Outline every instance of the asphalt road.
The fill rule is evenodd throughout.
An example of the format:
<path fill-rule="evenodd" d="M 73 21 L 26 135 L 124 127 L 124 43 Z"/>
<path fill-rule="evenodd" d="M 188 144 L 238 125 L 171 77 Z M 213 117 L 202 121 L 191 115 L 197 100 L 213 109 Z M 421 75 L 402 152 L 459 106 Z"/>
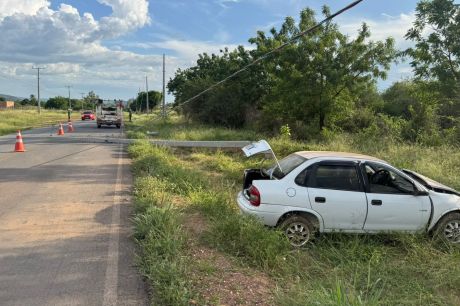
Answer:
<path fill-rule="evenodd" d="M 97 129 L 94 121 L 74 122 L 75 132 L 57 136 L 57 127 L 49 127 L 22 132 L 26 153 L 14 153 L 15 135 L 0 136 L 0 305 L 147 305 L 146 287 L 135 266 L 134 245 L 131 238 L 132 232 L 130 221 L 132 206 L 130 195 L 131 182 L 130 163 L 123 144 L 91 143 L 91 139 L 96 136 L 109 139 L 122 137 L 122 131 L 113 127 Z M 70 141 L 75 137 L 89 141 Z"/>

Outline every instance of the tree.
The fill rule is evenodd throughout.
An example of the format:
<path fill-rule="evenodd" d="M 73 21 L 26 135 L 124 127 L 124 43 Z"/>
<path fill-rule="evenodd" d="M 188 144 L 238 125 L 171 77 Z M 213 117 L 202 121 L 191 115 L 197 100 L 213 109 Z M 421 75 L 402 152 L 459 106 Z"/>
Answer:
<path fill-rule="evenodd" d="M 38 101 L 35 96 L 36 95 L 31 94 L 30 96 L 30 100 L 28 101 L 30 101 L 30 105 L 36 106 L 38 105 Z"/>
<path fill-rule="evenodd" d="M 224 50 L 218 55 L 201 54 L 195 66 L 185 70 L 178 70 L 175 76 L 168 84 L 168 89 L 176 98 L 176 103 L 186 115 L 202 122 L 235 127 L 239 127 L 256 120 L 266 127 L 278 132 L 280 126 L 290 122 L 317 122 L 318 129 L 323 129 L 327 124 L 328 119 L 338 107 L 350 109 L 359 101 L 366 101 L 358 97 L 365 88 L 370 88 L 377 78 L 384 78 L 395 55 L 393 39 L 389 38 L 385 41 L 369 41 L 370 33 L 368 27 L 363 24 L 356 38 L 352 39 L 338 30 L 338 26 L 331 22 L 321 26 L 314 32 L 304 36 L 272 55 L 260 64 L 254 65 L 197 98 L 189 101 L 189 99 L 235 72 L 270 51 L 289 41 L 299 33 L 317 24 L 312 9 L 306 9 L 301 12 L 300 22 L 297 27 L 293 18 L 287 17 L 279 31 L 273 28 L 268 36 L 262 31 L 248 41 L 257 47 L 249 52 L 241 46 L 232 51 Z M 323 15 L 330 16 L 329 8 L 323 7 Z"/>
<path fill-rule="evenodd" d="M 33 94 L 31 94 L 29 99 L 24 99 L 19 102 L 22 106 L 36 106 L 38 105 L 38 101 Z"/>
<path fill-rule="evenodd" d="M 378 78 L 386 78 L 386 73 L 395 56 L 394 43 L 393 39 L 389 38 L 385 41 L 369 42 L 370 32 L 366 24 L 363 24 L 356 38 L 351 40 L 347 35 L 341 33 L 336 24 L 330 22 L 320 27 L 313 33 L 302 37 L 265 63 L 265 67 L 269 72 L 273 81 L 269 95 L 265 98 L 263 108 L 268 121 L 279 120 L 284 122 L 317 120 L 317 125 L 321 131 L 326 125 L 328 116 L 332 113 L 341 97 L 347 94 L 350 104 L 362 88 L 367 87 Z M 317 23 L 314 11 L 310 9 L 306 9 L 301 12 L 300 22 L 297 27 L 293 18 L 288 16 L 278 32 L 273 28 L 270 32 L 272 37 L 266 37 L 264 32 L 258 32 L 258 36 L 249 40 L 258 46 L 253 55 L 256 57 L 288 41 L 294 36 Z M 329 16 L 330 12 L 327 7 L 323 7 L 323 16 Z"/>
<path fill-rule="evenodd" d="M 147 110 L 147 96 L 146 92 L 140 92 L 136 98 L 129 106 L 130 107 L 132 111 L 142 111 L 142 112 Z M 152 90 L 148 92 L 149 107 L 150 111 L 152 109 L 162 101 L 162 93 L 157 91 Z"/>
<path fill-rule="evenodd" d="M 0 101 L 6 101 L 4 97 L 0 96 Z"/>
<path fill-rule="evenodd" d="M 92 104 L 96 103 L 96 102 L 99 98 L 99 97 L 95 92 L 91 90 L 85 97 L 83 97 L 85 103 L 88 104 Z"/>
<path fill-rule="evenodd" d="M 254 66 L 208 92 L 195 99 L 187 101 L 191 98 L 250 63 L 252 59 L 250 52 L 240 46 L 231 52 L 226 48 L 216 55 L 200 54 L 196 65 L 186 70 L 178 70 L 175 76 L 168 84 L 168 89 L 175 97 L 175 105 L 188 117 L 204 123 L 234 127 L 242 127 L 250 118 L 264 93 L 264 83 L 266 79 L 266 75 L 261 66 Z"/>
<path fill-rule="evenodd" d="M 417 103 L 412 93 L 413 93 L 413 85 L 411 81 L 403 81 L 401 82 L 395 82 L 387 89 L 382 93 L 382 97 L 384 101 L 384 105 L 383 109 L 386 114 L 393 116 L 397 116 L 401 117 L 405 119 L 410 119 L 411 114 L 410 107 Z"/>
<path fill-rule="evenodd" d="M 409 29 L 405 37 L 409 40 L 415 42 L 415 47 L 406 49 L 404 53 L 412 58 L 411 65 L 417 78 L 421 79 L 438 81 L 439 90 L 442 96 L 439 101 L 440 105 L 440 114 L 446 117 L 453 116 L 460 116 L 460 42 L 459 38 L 460 28 L 460 7 L 455 4 L 453 0 L 434 0 L 430 1 L 424 0 L 418 3 L 416 9 L 416 18 L 411 29 Z"/>
<path fill-rule="evenodd" d="M 423 78 L 434 78 L 457 90 L 460 79 L 460 43 L 459 39 L 460 27 L 460 7 L 454 4 L 454 0 L 435 0 L 429 1 L 425 0 L 418 3 L 416 10 L 416 19 L 411 29 L 409 29 L 405 37 L 415 42 L 415 47 L 408 49 L 404 52 L 412 57 L 411 65 L 414 69 L 416 76 Z M 431 32 L 426 36 L 426 31 Z"/>
<path fill-rule="evenodd" d="M 45 108 L 50 109 L 67 109 L 68 107 L 68 98 L 60 96 L 56 96 L 58 97 L 49 98 L 46 103 L 45 106 Z"/>

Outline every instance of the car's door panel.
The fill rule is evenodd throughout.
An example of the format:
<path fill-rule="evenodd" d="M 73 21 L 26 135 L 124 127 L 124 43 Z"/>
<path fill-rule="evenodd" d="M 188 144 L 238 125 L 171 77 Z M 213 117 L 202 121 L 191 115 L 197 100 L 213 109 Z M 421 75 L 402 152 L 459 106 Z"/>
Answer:
<path fill-rule="evenodd" d="M 366 183 L 366 194 L 368 205 L 368 213 L 364 227 L 364 230 L 371 231 L 417 231 L 423 229 L 426 225 L 426 221 L 429 217 L 429 212 L 431 205 L 429 197 L 427 196 L 416 195 L 416 187 L 405 174 L 387 165 L 381 164 L 374 162 L 368 162 L 361 165 L 362 172 Z"/>
<path fill-rule="evenodd" d="M 316 211 L 322 216 L 325 229 L 344 230 L 362 230 L 367 211 L 367 206 L 365 194 L 363 192 L 359 192 L 336 190 L 308 188 L 308 192 L 311 206 Z"/>
<path fill-rule="evenodd" d="M 308 186 L 308 193 L 311 207 L 322 216 L 324 224 L 325 230 L 362 230 L 367 212 L 367 203 L 363 187 L 358 175 L 356 164 L 352 162 L 323 161 L 314 165 L 311 169 L 306 185 Z"/>
<path fill-rule="evenodd" d="M 369 203 L 368 210 L 368 214 L 364 228 L 365 230 L 376 231 L 416 231 L 424 228 L 425 224 L 427 210 L 430 205 L 429 196 L 400 195 L 396 194 L 379 194 L 369 193 L 367 196 Z M 381 204 L 372 204 L 379 201 Z"/>

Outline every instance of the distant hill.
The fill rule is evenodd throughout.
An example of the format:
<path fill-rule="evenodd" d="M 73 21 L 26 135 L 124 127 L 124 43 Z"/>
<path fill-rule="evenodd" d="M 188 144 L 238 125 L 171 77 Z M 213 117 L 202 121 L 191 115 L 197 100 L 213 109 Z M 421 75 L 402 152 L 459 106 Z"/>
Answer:
<path fill-rule="evenodd" d="M 13 96 L 4 94 L 0 94 L 0 97 L 2 97 L 6 100 L 9 101 L 20 101 L 24 99 L 25 98 Z"/>

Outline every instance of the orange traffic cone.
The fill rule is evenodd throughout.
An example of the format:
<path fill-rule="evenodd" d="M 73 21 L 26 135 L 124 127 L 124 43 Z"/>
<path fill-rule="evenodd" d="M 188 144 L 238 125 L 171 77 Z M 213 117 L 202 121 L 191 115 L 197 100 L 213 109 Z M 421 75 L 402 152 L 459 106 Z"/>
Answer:
<path fill-rule="evenodd" d="M 70 132 L 74 132 L 74 129 L 71 121 L 68 121 L 68 130 L 66 131 Z"/>
<path fill-rule="evenodd" d="M 60 123 L 60 127 L 58 131 L 57 135 L 64 135 L 64 131 L 62 123 Z"/>
<path fill-rule="evenodd" d="M 20 130 L 17 131 L 17 132 L 15 148 L 15 152 L 25 152 L 24 144 L 23 143 L 22 136 Z"/>

